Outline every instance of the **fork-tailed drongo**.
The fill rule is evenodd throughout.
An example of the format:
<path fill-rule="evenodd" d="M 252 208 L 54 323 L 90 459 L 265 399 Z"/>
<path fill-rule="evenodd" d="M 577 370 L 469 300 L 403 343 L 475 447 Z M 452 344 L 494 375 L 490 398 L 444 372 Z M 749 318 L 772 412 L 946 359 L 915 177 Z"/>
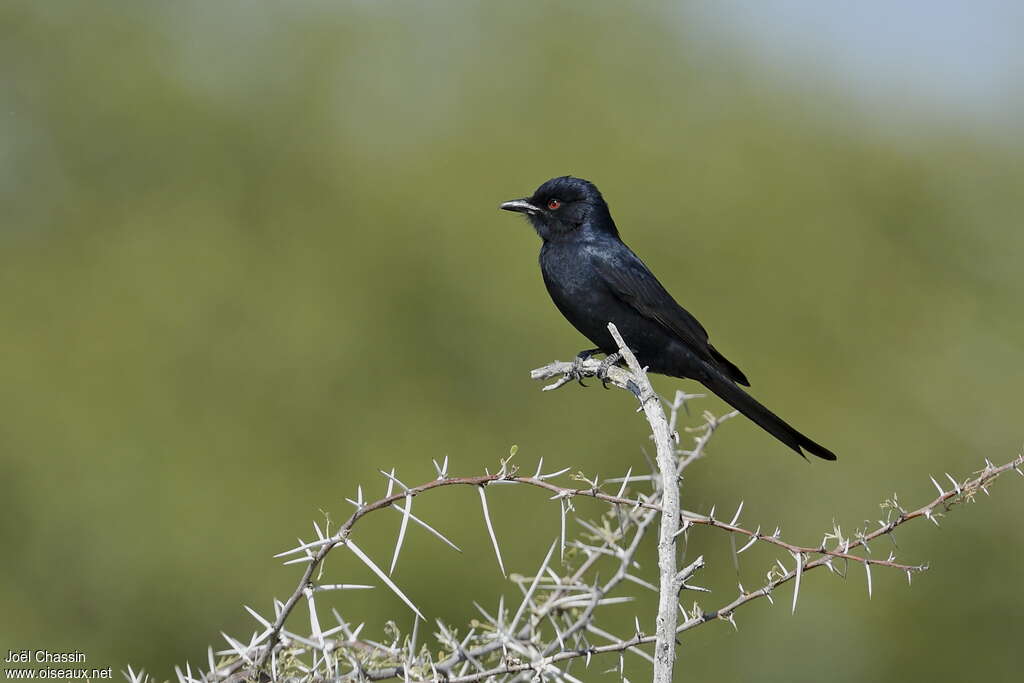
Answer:
<path fill-rule="evenodd" d="M 597 187 L 586 180 L 567 176 L 548 180 L 529 197 L 503 203 L 500 208 L 525 214 L 543 241 L 540 262 L 544 282 L 553 301 L 564 317 L 605 354 L 613 354 L 618 348 L 607 329 L 608 322 L 614 323 L 641 363 L 652 372 L 698 381 L 747 417 L 802 456 L 804 450 L 823 459 L 836 460 L 832 452 L 797 431 L 739 387 L 750 385 L 742 371 L 712 346 L 702 325 L 675 301 L 647 267 L 620 238 L 607 205 Z"/>

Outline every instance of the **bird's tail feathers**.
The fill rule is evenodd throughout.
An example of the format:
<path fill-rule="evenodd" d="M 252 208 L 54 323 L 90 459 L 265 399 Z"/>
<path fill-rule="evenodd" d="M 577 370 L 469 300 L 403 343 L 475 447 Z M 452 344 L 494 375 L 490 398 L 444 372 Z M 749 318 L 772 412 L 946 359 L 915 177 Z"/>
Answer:
<path fill-rule="evenodd" d="M 729 379 L 718 372 L 711 370 L 706 378 L 700 378 L 701 382 L 727 403 L 754 422 L 763 429 L 804 457 L 804 451 L 826 460 L 837 460 L 836 454 L 805 436 L 776 415 Z"/>
<path fill-rule="evenodd" d="M 714 346 L 708 344 L 708 349 L 712 357 L 718 364 L 725 374 L 735 382 L 743 386 L 750 386 L 750 382 L 742 371 L 717 350 Z"/>

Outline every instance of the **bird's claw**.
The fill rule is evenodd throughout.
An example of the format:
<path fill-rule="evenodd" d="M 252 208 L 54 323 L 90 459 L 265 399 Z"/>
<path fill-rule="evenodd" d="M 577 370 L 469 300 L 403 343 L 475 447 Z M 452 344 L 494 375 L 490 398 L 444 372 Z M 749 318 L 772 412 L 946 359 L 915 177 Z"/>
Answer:
<path fill-rule="evenodd" d="M 603 388 L 607 390 L 609 381 L 608 374 L 609 368 L 617 363 L 622 357 L 620 353 L 616 352 L 606 356 L 604 360 L 601 363 L 596 373 L 596 377 L 601 380 Z"/>
<path fill-rule="evenodd" d="M 573 361 L 571 369 L 566 373 L 570 381 L 575 379 L 581 387 L 587 387 L 587 385 L 582 382 L 583 375 L 582 366 L 583 360 L 579 356 Z"/>
<path fill-rule="evenodd" d="M 598 349 L 587 349 L 578 353 L 572 364 L 572 368 L 567 372 L 567 376 L 570 380 L 574 379 L 583 387 L 589 386 L 584 384 L 582 380 L 585 375 L 582 368 L 584 362 L 600 350 Z"/>

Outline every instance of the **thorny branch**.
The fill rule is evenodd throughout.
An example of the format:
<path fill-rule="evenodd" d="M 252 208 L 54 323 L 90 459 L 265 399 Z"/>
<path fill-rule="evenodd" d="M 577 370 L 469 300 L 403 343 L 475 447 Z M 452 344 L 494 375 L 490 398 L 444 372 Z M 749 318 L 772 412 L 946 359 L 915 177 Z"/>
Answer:
<path fill-rule="evenodd" d="M 656 461 L 661 479 L 662 511 L 658 543 L 659 591 L 659 603 L 656 621 L 656 639 L 654 673 L 654 683 L 672 683 L 675 655 L 678 596 L 687 577 L 677 573 L 676 541 L 680 527 L 679 463 L 673 448 L 668 420 L 660 400 L 635 356 L 614 325 L 609 323 L 608 328 L 618 347 L 618 352 L 625 360 L 632 376 L 626 385 L 639 387 L 636 393 L 651 429 L 656 448 Z"/>
<path fill-rule="evenodd" d="M 670 516 L 660 514 L 667 508 L 664 484 L 703 456 L 717 427 L 736 413 L 715 417 L 705 412 L 703 425 L 692 429 L 693 443 L 689 448 L 672 447 L 668 454 L 676 475 L 665 478 L 657 471 L 605 480 L 576 475 L 585 487 L 561 486 L 550 480 L 565 475 L 570 468 L 543 474 L 543 458 L 532 476 L 521 475 L 506 457 L 497 472 L 467 477 L 449 477 L 447 460 L 435 464 L 437 479 L 409 488 L 392 472 L 382 472 L 388 486 L 383 498 L 365 501 L 361 486 L 352 502 L 356 511 L 331 535 L 314 522 L 315 539 L 279 554 L 288 563 L 306 564 L 297 587 L 285 602 L 275 601 L 272 620 L 247 607 L 262 629 L 245 642 L 223 635 L 230 648 L 217 653 L 209 650 L 206 671 L 176 670 L 181 683 L 256 680 L 309 680 L 368 681 L 394 679 L 409 681 L 578 681 L 571 669 L 580 660 L 588 666 L 593 656 L 619 653 L 617 671 L 625 679 L 624 653 L 629 652 L 655 665 L 655 658 L 641 647 L 658 641 L 658 634 L 646 634 L 637 618 L 633 635 L 617 636 L 597 626 L 602 607 L 634 599 L 622 589 L 639 586 L 665 597 L 665 582 L 658 588 L 639 575 L 638 550 L 656 516 L 668 517 L 674 536 L 699 525 L 746 539 L 737 556 L 759 541 L 785 551 L 789 565 L 776 560 L 757 589 L 748 591 L 740 584 L 738 596 L 712 611 L 688 610 L 677 600 L 679 590 L 706 590 L 687 583 L 705 564 L 701 557 L 673 575 L 675 585 L 669 602 L 683 619 L 671 629 L 678 635 L 716 619 L 735 623 L 735 611 L 762 596 L 773 602 L 772 592 L 780 585 L 794 581 L 793 606 L 795 610 L 803 573 L 823 566 L 838 574 L 835 559 L 864 566 L 870 595 L 872 566 L 896 569 L 911 575 L 928 566 L 899 563 L 893 554 L 877 559 L 868 555 L 870 543 L 911 520 L 924 517 L 938 524 L 942 513 L 987 491 L 994 479 L 1012 468 L 1024 477 L 1024 454 L 998 467 L 989 461 L 971 478 L 961 482 L 946 474 L 951 486 L 947 491 L 932 478 L 939 495 L 914 510 L 904 509 L 895 497 L 881 504 L 886 513 L 874 529 L 865 528 L 846 536 L 836 524 L 815 547 L 784 541 L 778 528 L 769 534 L 739 525 L 742 502 L 729 521 L 683 510 Z M 353 540 L 353 529 L 365 515 L 391 507 L 403 516 L 391 565 L 394 570 L 408 528 L 421 527 L 458 552 L 456 544 L 411 512 L 415 497 L 451 486 L 475 486 L 480 492 L 483 512 L 498 564 L 503 564 L 487 506 L 486 489 L 507 484 L 547 490 L 558 507 L 560 532 L 534 576 L 509 575 L 522 598 L 514 609 L 501 598 L 492 613 L 477 605 L 483 619 L 462 633 L 438 620 L 433 634 L 442 651 L 435 654 L 418 635 L 424 618 L 413 602 Z M 388 643 L 363 637 L 364 624 L 353 626 L 331 609 L 336 626 L 323 628 L 316 598 L 324 592 L 372 588 L 364 585 L 320 583 L 325 557 L 338 547 L 348 548 L 415 613 L 411 632 L 403 636 L 392 621 L 387 624 Z M 666 420 L 661 403 L 636 365 L 630 371 L 614 366 L 607 369 L 608 382 L 637 395 L 655 434 L 658 428 L 652 407 Z M 557 362 L 531 372 L 533 379 L 560 378 L 544 390 L 558 388 L 572 380 L 574 366 L 585 377 L 597 376 L 601 361 L 592 358 L 578 364 Z M 694 396 L 678 392 L 668 407 L 665 435 L 678 445 L 677 419 Z M 574 516 L 573 500 L 580 497 L 603 501 L 609 508 L 599 520 L 590 521 Z M 309 607 L 309 634 L 300 635 L 286 625 L 301 600 Z M 140 683 L 151 681 L 147 673 L 128 669 L 127 680 Z M 584 531 L 571 536 L 565 527 L 571 515 Z M 648 494 L 634 488 L 649 485 Z M 599 571 L 610 577 L 601 582 Z"/>

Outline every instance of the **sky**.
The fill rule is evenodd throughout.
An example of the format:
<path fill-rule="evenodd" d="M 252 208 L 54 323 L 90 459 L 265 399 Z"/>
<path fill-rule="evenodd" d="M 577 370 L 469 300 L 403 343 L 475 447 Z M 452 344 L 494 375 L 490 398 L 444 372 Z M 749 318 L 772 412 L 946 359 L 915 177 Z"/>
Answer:
<path fill-rule="evenodd" d="M 763 0 L 759 1 L 702 3 L 688 8 L 691 17 L 699 17 L 702 29 L 733 38 L 768 68 L 789 77 L 824 79 L 872 109 L 885 109 L 894 105 L 909 107 L 915 113 L 967 119 L 983 124 L 1019 124 L 1024 104 L 1024 2 L 1005 0 L 952 1 L 948 0 L 886 2 L 872 0 L 844 3 L 823 3 L 813 0 Z"/>

